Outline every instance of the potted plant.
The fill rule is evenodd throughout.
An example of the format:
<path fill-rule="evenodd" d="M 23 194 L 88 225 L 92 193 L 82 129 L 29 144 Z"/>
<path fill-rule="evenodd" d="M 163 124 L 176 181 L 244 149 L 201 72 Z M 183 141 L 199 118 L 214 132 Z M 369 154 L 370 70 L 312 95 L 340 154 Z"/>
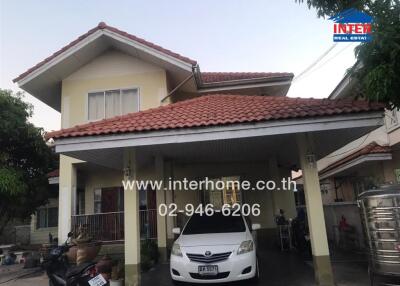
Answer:
<path fill-rule="evenodd" d="M 118 263 L 112 267 L 111 278 L 109 281 L 110 285 L 111 286 L 123 286 L 124 284 L 124 275 L 125 275 L 124 271 L 124 267 L 120 260 Z"/>

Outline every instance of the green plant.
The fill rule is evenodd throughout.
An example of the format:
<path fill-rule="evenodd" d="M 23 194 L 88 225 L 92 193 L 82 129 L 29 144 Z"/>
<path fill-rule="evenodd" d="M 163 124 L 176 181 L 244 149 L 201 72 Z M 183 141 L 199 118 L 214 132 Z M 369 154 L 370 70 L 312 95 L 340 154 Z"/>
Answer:
<path fill-rule="evenodd" d="M 55 156 L 47 145 L 44 139 L 44 131 L 40 128 L 36 127 L 28 121 L 33 111 L 33 107 L 24 101 L 22 93 L 13 93 L 12 91 L 0 89 L 0 235 L 8 222 L 14 219 L 22 219 L 29 218 L 35 211 L 37 207 L 46 203 L 51 194 L 48 182 L 47 174 L 55 168 L 56 163 Z"/>
<path fill-rule="evenodd" d="M 155 241 L 151 240 L 144 240 L 141 244 L 141 270 L 145 272 L 149 270 L 153 265 L 157 263 L 159 258 L 158 247 Z"/>

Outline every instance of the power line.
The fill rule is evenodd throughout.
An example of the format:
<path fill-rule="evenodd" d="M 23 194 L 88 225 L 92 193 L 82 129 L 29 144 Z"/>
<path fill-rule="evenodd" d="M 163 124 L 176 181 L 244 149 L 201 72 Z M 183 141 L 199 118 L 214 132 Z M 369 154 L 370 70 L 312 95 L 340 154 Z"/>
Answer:
<path fill-rule="evenodd" d="M 310 65 L 297 76 L 291 81 L 294 82 L 295 82 L 320 62 L 323 58 L 329 54 L 329 52 L 333 50 L 337 45 L 337 43 L 335 43 L 327 50 Z"/>
<path fill-rule="evenodd" d="M 332 158 L 342 155 L 346 154 L 357 149 L 363 145 L 372 132 L 369 133 L 363 136 L 365 136 L 365 137 L 357 146 L 345 151 L 341 153 L 331 154 L 333 155 L 327 156 L 325 157 L 328 158 Z"/>
<path fill-rule="evenodd" d="M 352 43 L 350 43 L 344 47 L 331 57 L 327 59 L 327 60 L 323 62 L 318 66 L 317 65 L 314 69 L 310 70 L 309 71 L 307 74 L 303 74 L 302 78 L 299 80 L 301 80 L 307 77 L 316 71 L 320 69 L 324 66 L 329 62 L 335 58 L 340 54 L 346 50 L 346 49 L 350 47 Z"/>

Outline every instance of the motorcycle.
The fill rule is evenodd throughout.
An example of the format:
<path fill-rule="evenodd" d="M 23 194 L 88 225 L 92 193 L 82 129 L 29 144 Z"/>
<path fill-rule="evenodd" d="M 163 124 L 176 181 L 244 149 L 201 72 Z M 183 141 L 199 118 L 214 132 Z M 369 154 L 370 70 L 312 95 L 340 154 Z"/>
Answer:
<path fill-rule="evenodd" d="M 70 232 L 67 239 L 64 244 L 55 247 L 50 250 L 48 257 L 44 260 L 42 264 L 49 279 L 49 286 L 99 286 L 108 285 L 108 281 L 97 271 L 95 262 L 87 262 L 74 266 L 70 265 L 68 259 L 65 255 L 72 246 L 71 239 L 73 234 Z"/>

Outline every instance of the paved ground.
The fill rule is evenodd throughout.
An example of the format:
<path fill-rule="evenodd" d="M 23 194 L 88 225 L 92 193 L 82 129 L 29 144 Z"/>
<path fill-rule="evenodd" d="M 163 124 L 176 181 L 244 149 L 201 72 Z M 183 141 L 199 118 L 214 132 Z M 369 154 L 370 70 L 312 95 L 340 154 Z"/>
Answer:
<path fill-rule="evenodd" d="M 0 266 L 0 285 L 3 286 L 48 286 L 48 281 L 46 276 L 40 268 L 36 268 L 24 269 L 22 264 L 15 264 L 17 265 L 5 266 Z"/>
<path fill-rule="evenodd" d="M 305 261 L 295 253 L 285 252 L 281 252 L 277 250 L 264 250 L 259 252 L 260 256 L 260 261 L 261 275 L 259 283 L 252 285 L 284 286 L 310 286 L 315 285 L 312 263 L 311 261 Z M 363 255 L 351 254 L 335 253 L 332 258 L 334 275 L 338 286 L 365 286 L 369 285 L 369 280 L 367 272 L 367 264 Z M 11 266 L 0 266 L 0 286 L 48 286 L 48 280 L 45 274 L 37 268 L 33 269 L 23 269 L 21 264 Z M 141 286 L 172 286 L 169 274 L 169 264 L 160 264 L 155 268 L 148 272 L 142 275 L 142 281 Z M 251 285 L 249 282 L 228 284 L 232 286 L 243 286 Z"/>
<path fill-rule="evenodd" d="M 310 286 L 315 285 L 314 272 L 312 262 L 306 262 L 295 253 L 287 252 L 281 252 L 277 250 L 272 249 L 259 251 L 260 274 L 260 281 L 255 285 L 282 286 Z M 338 286 L 364 286 L 369 285 L 369 281 L 367 271 L 367 264 L 361 255 L 339 255 L 333 258 L 333 268 L 336 281 Z M 142 276 L 142 286 L 151 286 L 155 285 L 164 286 L 169 286 L 173 285 L 170 280 L 169 273 L 169 264 L 162 264 Z M 235 286 L 250 285 L 249 281 L 230 284 Z"/>

